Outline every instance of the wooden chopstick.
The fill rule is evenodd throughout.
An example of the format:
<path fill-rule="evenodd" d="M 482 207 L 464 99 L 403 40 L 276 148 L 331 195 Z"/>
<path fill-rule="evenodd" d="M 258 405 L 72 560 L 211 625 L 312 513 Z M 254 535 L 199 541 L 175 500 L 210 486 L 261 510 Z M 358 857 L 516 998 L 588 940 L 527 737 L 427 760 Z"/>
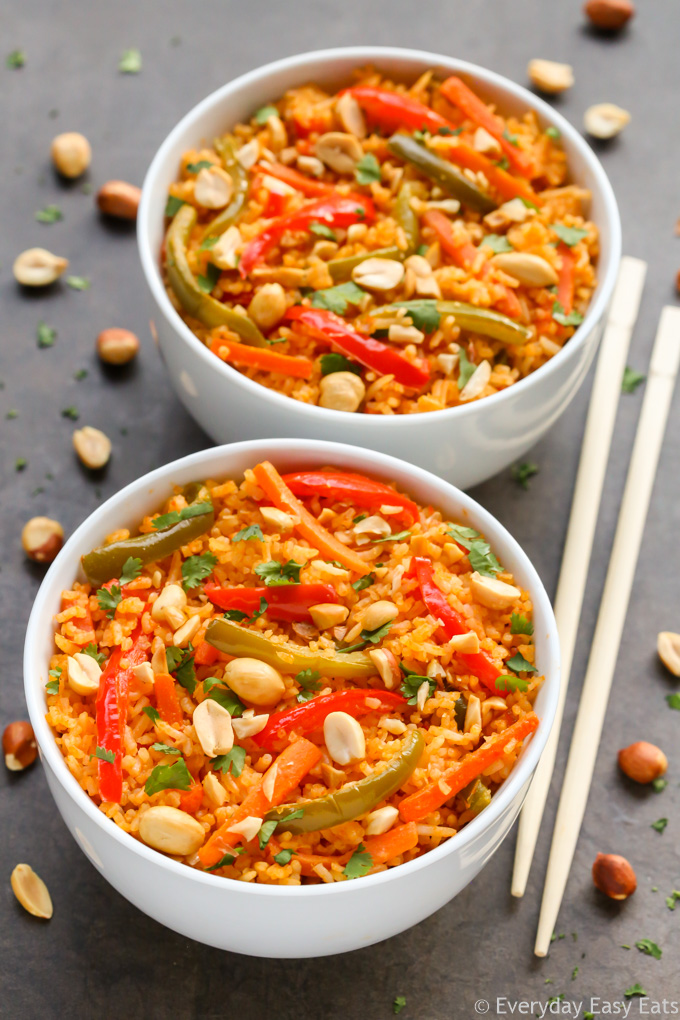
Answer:
<path fill-rule="evenodd" d="M 563 896 L 585 811 L 639 552 L 680 359 L 680 308 L 667 306 L 663 309 L 653 349 L 645 394 L 630 462 L 609 565 L 573 736 L 555 824 L 535 946 L 536 956 L 547 954 Z"/>
<path fill-rule="evenodd" d="M 630 257 L 623 257 L 598 360 L 590 401 L 554 608 L 561 650 L 561 683 L 555 721 L 521 812 L 517 838 L 511 893 L 518 898 L 524 895 L 553 772 L 577 632 L 608 458 L 621 389 L 621 384 L 632 334 L 637 317 L 647 269 L 645 261 Z"/>

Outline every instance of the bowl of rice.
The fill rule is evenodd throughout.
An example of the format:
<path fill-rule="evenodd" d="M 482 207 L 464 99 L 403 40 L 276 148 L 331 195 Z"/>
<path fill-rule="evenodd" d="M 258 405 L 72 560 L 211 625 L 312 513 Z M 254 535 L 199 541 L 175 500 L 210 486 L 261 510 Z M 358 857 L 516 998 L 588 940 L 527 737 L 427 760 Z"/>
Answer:
<path fill-rule="evenodd" d="M 465 489 L 495 474 L 526 452 L 560 416 L 584 378 L 595 352 L 620 259 L 620 224 L 614 193 L 598 160 L 576 129 L 541 99 L 501 76 L 460 60 L 418 51 L 372 46 L 304 53 L 247 73 L 207 97 L 183 118 L 161 145 L 146 176 L 138 220 L 138 242 L 157 338 L 174 387 L 190 413 L 217 442 L 282 435 L 339 440 L 362 445 L 420 464 Z"/>
<path fill-rule="evenodd" d="M 290 958 L 334 954 L 380 941 L 422 920 L 462 890 L 497 849 L 516 817 L 552 725 L 559 687 L 559 644 L 549 599 L 526 554 L 491 515 L 462 492 L 422 469 L 387 456 L 325 441 L 269 440 L 240 443 L 193 454 L 141 477 L 102 505 L 76 530 L 47 573 L 32 610 L 25 645 L 25 690 L 48 784 L 63 819 L 86 856 L 116 890 L 158 922 L 209 945 L 254 956 Z"/>

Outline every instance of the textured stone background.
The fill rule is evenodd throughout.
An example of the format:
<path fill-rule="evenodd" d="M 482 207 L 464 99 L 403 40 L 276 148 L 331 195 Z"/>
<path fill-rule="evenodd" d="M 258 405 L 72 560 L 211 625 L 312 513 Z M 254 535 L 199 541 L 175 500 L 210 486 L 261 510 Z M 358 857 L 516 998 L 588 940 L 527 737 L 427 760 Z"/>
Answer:
<path fill-rule="evenodd" d="M 299 0 L 287 3 L 161 0 L 77 3 L 73 0 L 0 3 L 2 128 L 0 293 L 2 297 L 0 431 L 0 582 L 0 721 L 25 716 L 21 664 L 24 627 L 42 573 L 23 559 L 18 534 L 27 517 L 48 512 L 70 531 L 104 498 L 155 465 L 209 443 L 175 400 L 150 337 L 133 230 L 101 221 L 81 187 L 56 181 L 48 161 L 49 141 L 58 131 L 81 130 L 93 144 L 92 186 L 115 176 L 139 183 L 159 143 L 178 118 L 198 100 L 233 76 L 282 55 L 326 46 L 370 42 L 411 46 L 462 56 L 524 82 L 527 59 L 540 56 L 573 63 L 577 83 L 558 106 L 577 125 L 589 103 L 613 100 L 633 112 L 625 135 L 599 152 L 620 200 L 625 252 L 649 260 L 650 270 L 630 362 L 645 371 L 661 305 L 674 300 L 673 281 L 680 256 L 673 230 L 679 207 L 677 4 L 672 0 L 641 4 L 642 12 L 620 39 L 602 39 L 585 28 L 577 0 L 474 0 L 450 2 Z M 434 917 L 387 943 L 333 959 L 287 962 L 232 957 L 179 937 L 146 918 L 110 888 L 75 846 L 57 814 L 39 767 L 17 777 L 0 770 L 0 934 L 1 1014 L 8 1017 L 189 1018 L 381 1018 L 390 1016 L 394 995 L 407 996 L 403 1018 L 469 1018 L 477 998 L 491 1001 L 490 1015 L 509 1013 L 496 996 L 542 1002 L 561 993 L 589 1009 L 590 994 L 614 1001 L 636 980 L 657 1000 L 680 992 L 678 954 L 680 911 L 668 912 L 663 897 L 680 885 L 678 716 L 667 708 L 663 695 L 676 688 L 654 658 L 656 632 L 679 628 L 680 576 L 678 569 L 680 406 L 676 400 L 660 465 L 591 797 L 558 928 L 565 935 L 542 962 L 531 954 L 550 828 L 543 830 L 525 901 L 509 897 L 512 837 L 470 887 Z M 554 592 L 590 382 L 532 457 L 541 467 L 526 494 L 506 474 L 478 488 L 473 494 L 504 522 L 532 557 L 549 591 Z M 641 398 L 639 393 L 622 397 L 566 714 L 570 729 L 585 666 Z M 80 294 L 63 286 L 35 295 L 18 293 L 10 267 L 17 252 L 38 243 L 69 257 L 73 273 L 90 276 L 93 288 Z M 661 795 L 626 784 L 616 770 L 615 750 L 640 736 L 655 738 L 670 754 L 669 786 Z M 622 851 L 637 867 L 639 892 L 622 907 L 601 900 L 590 885 L 590 865 L 597 851 Z M 77 405 L 81 423 L 101 427 L 113 438 L 114 457 L 101 478 L 81 471 L 71 449 L 72 424 L 60 411 Z M 29 860 L 50 885 L 56 913 L 49 925 L 33 920 L 17 906 L 9 889 L 9 872 L 17 861 Z M 142 354 L 130 372 L 108 374 L 92 354 L 95 335 L 109 325 L 128 326 L 143 338 Z M 130 45 L 141 49 L 145 66 L 137 77 L 117 73 L 119 53 Z M 648 936 L 664 948 L 661 962 L 619 947 Z M 34 222 L 34 211 L 50 202 L 61 205 L 65 220 L 50 227 Z M 39 351 L 34 334 L 41 318 L 59 330 L 55 347 Z M 18 46 L 28 53 L 23 71 L 5 70 L 4 55 Z M 548 822 L 552 820 L 567 747 L 562 741 Z M 648 827 L 660 815 L 670 819 L 663 836 Z M 13 469 L 18 456 L 29 462 L 22 474 Z"/>

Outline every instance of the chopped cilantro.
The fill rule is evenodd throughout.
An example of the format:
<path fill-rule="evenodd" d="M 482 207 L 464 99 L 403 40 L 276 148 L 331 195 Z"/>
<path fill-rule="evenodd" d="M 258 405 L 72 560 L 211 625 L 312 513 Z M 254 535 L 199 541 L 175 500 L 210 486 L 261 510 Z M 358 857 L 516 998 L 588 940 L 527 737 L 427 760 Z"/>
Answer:
<path fill-rule="evenodd" d="M 504 253 L 514 251 L 513 245 L 509 241 L 505 235 L 490 234 L 484 237 L 480 244 L 480 247 L 489 247 L 495 253 Z"/>
<path fill-rule="evenodd" d="M 264 538 L 261 528 L 259 524 L 252 524 L 238 531 L 231 539 L 232 542 L 246 541 L 252 539 L 257 539 L 263 542 Z"/>
<path fill-rule="evenodd" d="M 626 998 L 630 998 L 634 996 L 647 996 L 648 993 L 645 991 L 639 983 L 635 983 L 635 984 L 626 990 L 625 990 L 624 994 Z"/>
<path fill-rule="evenodd" d="M 402 1009 L 406 1006 L 406 998 L 403 996 L 396 996 L 393 1002 L 393 1012 L 395 1015 L 400 1013 Z M 439 128 L 440 133 L 445 129 Z"/>
<path fill-rule="evenodd" d="M 79 369 L 74 373 L 73 377 L 75 381 L 81 381 L 88 376 L 88 371 L 85 369 Z"/>
<path fill-rule="evenodd" d="M 528 490 L 529 486 L 529 478 L 538 473 L 539 471 L 538 465 L 532 462 L 526 461 L 512 466 L 511 471 L 512 477 L 524 490 Z"/>
<path fill-rule="evenodd" d="M 17 418 L 20 412 L 16 409 L 9 409 L 5 415 L 6 419 L 11 420 Z"/>
<path fill-rule="evenodd" d="M 261 850 L 264 850 L 278 824 L 278 820 L 272 820 L 263 822 L 257 835 L 259 844 Z"/>
<path fill-rule="evenodd" d="M 291 849 L 282 849 L 278 854 L 274 855 L 273 859 L 278 865 L 283 866 L 289 863 L 295 851 Z"/>
<path fill-rule="evenodd" d="M 674 911 L 675 909 L 675 904 L 677 900 L 680 900 L 680 890 L 673 890 L 670 896 L 666 898 L 665 902 L 669 910 Z"/>
<path fill-rule="evenodd" d="M 206 264 L 205 274 L 198 275 L 197 280 L 198 286 L 203 293 L 210 294 L 216 285 L 221 274 L 221 268 L 210 262 Z"/>
<path fill-rule="evenodd" d="M 230 690 L 226 690 L 223 688 L 211 689 L 208 696 L 226 710 L 232 717 L 237 718 L 243 715 L 246 707 L 244 703 Z M 220 684 L 223 681 L 215 681 Z"/>
<path fill-rule="evenodd" d="M 199 247 L 198 251 L 209 250 L 215 245 L 219 239 L 219 235 L 215 235 L 207 237 L 203 240 Z"/>
<path fill-rule="evenodd" d="M 157 516 L 152 522 L 152 527 L 156 530 L 161 530 L 179 523 L 184 520 L 198 516 L 213 510 L 211 502 L 204 502 L 202 503 L 195 503 L 188 506 L 179 511 L 172 511 L 166 514 Z"/>
<path fill-rule="evenodd" d="M 494 577 L 503 569 L 492 551 L 489 544 L 482 540 L 476 540 L 471 543 L 468 552 L 468 556 L 472 569 L 483 576 Z"/>
<path fill-rule="evenodd" d="M 363 520 L 367 519 L 368 515 L 367 513 L 361 513 L 357 515 L 352 519 L 352 523 L 355 524 L 359 523 Z"/>
<path fill-rule="evenodd" d="M 371 854 L 366 852 L 364 844 L 360 843 L 358 847 L 352 854 L 343 870 L 343 874 L 349 879 L 353 879 L 365 876 L 373 865 L 373 859 Z"/>
<path fill-rule="evenodd" d="M 174 789 L 186 791 L 191 788 L 192 778 L 185 761 L 182 759 L 170 765 L 158 765 L 154 768 L 146 782 L 144 787 L 146 795 L 151 796 L 165 789 Z"/>
<path fill-rule="evenodd" d="M 7 56 L 5 62 L 7 68 L 16 70 L 22 68 L 26 62 L 26 56 L 24 51 L 17 49 L 10 52 Z"/>
<path fill-rule="evenodd" d="M 236 779 L 241 775 L 245 763 L 246 751 L 242 746 L 234 745 L 230 751 L 216 757 L 212 761 L 213 770 L 229 774 L 230 772 Z"/>
<path fill-rule="evenodd" d="M 574 227 L 570 227 L 554 223 L 549 226 L 558 236 L 563 243 L 570 247 L 574 246 L 581 240 L 588 235 L 588 230 Z"/>
<path fill-rule="evenodd" d="M 151 706 L 145 706 L 142 711 L 149 719 L 154 725 L 160 718 L 160 712 L 155 708 Z"/>
<path fill-rule="evenodd" d="M 436 689 L 436 682 L 430 678 L 407 672 L 399 688 L 401 692 L 407 699 L 407 703 L 413 705 L 417 705 L 417 695 L 419 690 L 423 683 L 428 683 L 428 698 L 433 696 Z"/>
<path fill-rule="evenodd" d="M 300 703 L 304 703 L 312 699 L 315 693 L 319 691 L 322 685 L 318 682 L 320 676 L 319 672 L 308 668 L 299 672 L 295 678 L 296 682 L 301 686 L 302 690 L 297 696 L 296 700 Z"/>
<path fill-rule="evenodd" d="M 270 117 L 274 116 L 278 116 L 278 112 L 277 108 L 271 105 L 266 105 L 257 110 L 253 117 L 253 118 L 257 124 L 263 126 L 266 124 Z"/>
<path fill-rule="evenodd" d="M 463 130 L 462 126 L 454 129 L 450 128 L 446 126 L 442 126 L 438 128 L 437 134 L 445 136 L 455 136 L 460 134 Z"/>
<path fill-rule="evenodd" d="M 418 329 L 427 334 L 434 332 L 439 326 L 440 318 L 440 314 L 437 307 L 437 303 L 433 298 L 400 302 L 396 302 L 394 307 L 406 309 L 408 317 L 412 320 L 413 325 Z"/>
<path fill-rule="evenodd" d="M 533 673 L 537 672 L 536 667 L 522 656 L 518 651 L 514 656 L 506 661 L 505 665 L 515 673 L 524 672 L 528 672 Z"/>
<path fill-rule="evenodd" d="M 261 596 L 258 610 L 254 610 L 251 616 L 244 612 L 237 609 L 229 609 L 224 612 L 223 617 L 228 620 L 235 622 L 242 622 L 246 620 L 254 621 L 266 612 L 269 604 L 265 598 Z"/>
<path fill-rule="evenodd" d="M 135 74 L 140 72 L 142 68 L 142 61 L 141 52 L 135 48 L 131 48 L 123 51 L 118 64 L 118 70 L 122 73 L 131 74 Z"/>
<path fill-rule="evenodd" d="M 662 956 L 662 949 L 654 942 L 646 937 L 635 942 L 635 947 L 646 955 L 652 956 L 655 960 L 660 960 Z"/>
<path fill-rule="evenodd" d="M 552 318 L 563 326 L 575 326 L 580 324 L 583 320 L 583 315 L 579 312 L 575 310 L 567 314 L 559 301 L 555 301 L 553 305 Z"/>
<path fill-rule="evenodd" d="M 185 168 L 187 172 L 197 174 L 203 169 L 211 169 L 214 164 L 207 160 L 201 160 L 195 163 L 188 163 Z M 201 248 L 206 247 L 202 243 Z"/>
<path fill-rule="evenodd" d="M 210 551 L 202 554 L 192 556 L 186 559 L 182 564 L 182 570 L 183 586 L 186 591 L 194 589 L 211 574 L 217 562 L 217 558 Z"/>
<path fill-rule="evenodd" d="M 300 583 L 300 571 L 303 565 L 293 560 L 289 560 L 283 564 L 279 561 L 275 560 L 272 560 L 259 564 L 255 568 L 255 573 L 264 580 L 265 585 L 270 586 L 280 586 Z"/>
<path fill-rule="evenodd" d="M 63 215 L 60 208 L 57 205 L 51 204 L 40 210 L 36 211 L 35 216 L 36 221 L 47 224 L 52 224 L 63 219 Z"/>
<path fill-rule="evenodd" d="M 410 536 L 412 532 L 409 530 L 402 530 L 402 531 L 385 536 L 371 539 L 372 543 L 381 543 L 395 541 L 400 541 Z"/>
<path fill-rule="evenodd" d="M 100 760 L 113 764 L 115 760 L 115 755 L 113 751 L 100 746 L 96 746 L 95 753 L 90 757 L 95 757 Z"/>
<path fill-rule="evenodd" d="M 142 568 L 142 559 L 135 557 L 128 557 L 123 565 L 122 571 L 120 575 L 119 582 L 122 585 L 128 584 L 140 575 Z"/>
<path fill-rule="evenodd" d="M 474 540 L 480 538 L 480 533 L 473 528 L 453 524 L 448 527 L 447 534 L 451 537 L 460 545 L 467 550 L 469 550 Z"/>
<path fill-rule="evenodd" d="M 515 147 L 518 147 L 518 137 L 509 133 L 507 128 L 503 130 L 502 137 Z"/>
<path fill-rule="evenodd" d="M 661 777 L 658 777 L 653 780 L 652 785 L 653 788 L 656 793 L 660 793 L 665 789 L 668 784 L 667 780 Z"/>
<path fill-rule="evenodd" d="M 313 307 L 324 309 L 344 316 L 349 305 L 358 306 L 367 293 L 351 281 L 333 287 L 315 291 L 311 298 L 311 303 Z"/>
<path fill-rule="evenodd" d="M 321 355 L 320 360 L 321 374 L 324 376 L 342 371 L 349 371 L 354 373 L 360 375 L 362 371 L 362 367 L 346 358 L 344 355 L 334 352 L 330 352 Z"/>
<path fill-rule="evenodd" d="M 76 422 L 79 418 L 79 411 L 76 407 L 72 405 L 63 409 L 61 413 L 63 417 L 67 418 Z"/>
<path fill-rule="evenodd" d="M 26 458 L 20 457 L 15 460 L 15 471 L 23 471 L 26 467 L 28 463 Z"/>
<path fill-rule="evenodd" d="M 185 203 L 184 200 L 173 195 L 169 195 L 164 212 L 165 217 L 172 218 Z"/>
<path fill-rule="evenodd" d="M 321 237 L 336 241 L 336 235 L 332 229 L 326 224 L 319 222 L 312 222 L 309 227 L 309 231 L 315 235 Z"/>
<path fill-rule="evenodd" d="M 158 752 L 163 754 L 180 755 L 181 753 L 178 749 L 170 745 L 160 742 L 156 742 L 151 745 L 152 749 Z"/>
<path fill-rule="evenodd" d="M 166 658 L 168 666 L 168 671 L 174 675 L 177 682 L 187 690 L 190 695 L 193 695 L 197 682 L 195 673 L 193 648 L 191 644 L 186 649 L 182 649 L 172 646 L 166 649 Z"/>
<path fill-rule="evenodd" d="M 579 972 L 579 968 L 577 965 L 572 971 L 571 977 L 572 981 L 575 980 Z"/>
<path fill-rule="evenodd" d="M 207 871 L 214 871 L 226 866 L 231 865 L 236 859 L 236 855 L 243 852 L 243 848 L 239 848 L 232 853 L 228 852 L 214 865 L 205 869 Z"/>
<path fill-rule="evenodd" d="M 83 653 L 88 655 L 96 661 L 100 667 L 103 665 L 107 658 L 105 654 L 98 651 L 96 645 L 92 642 L 91 642 L 83 648 Z"/>
<path fill-rule="evenodd" d="M 559 129 L 551 125 L 545 129 L 545 134 L 553 140 L 555 141 L 561 139 L 561 133 Z"/>
<path fill-rule="evenodd" d="M 506 155 L 502 155 L 500 159 L 496 161 L 496 166 L 503 170 L 508 170 L 510 166 L 509 160 Z"/>
<path fill-rule="evenodd" d="M 477 368 L 477 365 L 469 360 L 463 346 L 461 345 L 458 352 L 459 364 L 459 371 L 458 386 L 461 392 Z"/>
<path fill-rule="evenodd" d="M 658 833 L 662 834 L 667 826 L 668 822 L 668 818 L 660 818 L 651 824 L 651 828 L 658 832 Z"/>
<path fill-rule="evenodd" d="M 504 692 L 514 692 L 518 690 L 525 692 L 528 688 L 528 682 L 513 675 L 503 675 L 496 678 L 495 683 L 496 690 Z"/>
<path fill-rule="evenodd" d="M 534 631 L 534 626 L 532 622 L 527 619 L 524 615 L 515 612 L 511 613 L 510 631 L 512 635 L 533 635 Z"/>
<path fill-rule="evenodd" d="M 48 694 L 55 695 L 59 693 L 59 683 L 58 679 L 54 679 L 46 682 L 45 688 Z M 671 909 L 675 909 L 672 906 Z"/>
<path fill-rule="evenodd" d="M 621 390 L 623 393 L 630 394 L 635 392 L 636 390 L 646 379 L 645 375 L 636 371 L 629 366 L 626 366 L 622 377 Z"/>
<path fill-rule="evenodd" d="M 354 172 L 357 182 L 361 185 L 367 185 L 380 180 L 381 176 L 380 164 L 373 153 L 367 153 L 356 163 Z"/>
<path fill-rule="evenodd" d="M 56 329 L 47 325 L 44 321 L 39 321 L 37 329 L 37 343 L 39 348 L 44 348 L 53 346 L 55 342 L 57 334 Z"/>
<path fill-rule="evenodd" d="M 106 612 L 107 618 L 112 619 L 115 615 L 116 609 L 121 601 L 122 597 L 120 586 L 112 585 L 110 589 L 104 588 L 98 589 L 96 593 L 99 606 L 101 610 Z"/>
<path fill-rule="evenodd" d="M 363 590 L 374 583 L 375 583 L 375 574 L 369 574 L 361 577 L 351 584 L 354 590 L 358 592 Z"/>
<path fill-rule="evenodd" d="M 88 278 L 76 275 L 67 277 L 66 282 L 69 287 L 73 289 L 82 291 L 90 288 L 91 284 L 90 280 Z"/>
<path fill-rule="evenodd" d="M 665 696 L 668 705 L 671 709 L 680 710 L 680 693 L 672 693 Z"/>

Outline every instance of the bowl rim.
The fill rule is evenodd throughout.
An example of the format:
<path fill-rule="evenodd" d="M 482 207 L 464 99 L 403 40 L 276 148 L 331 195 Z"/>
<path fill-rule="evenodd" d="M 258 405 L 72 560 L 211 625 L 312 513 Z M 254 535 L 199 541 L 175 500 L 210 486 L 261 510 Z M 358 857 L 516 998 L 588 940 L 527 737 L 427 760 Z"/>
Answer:
<path fill-rule="evenodd" d="M 551 603 L 531 560 L 503 525 L 489 512 L 468 495 L 432 473 L 388 455 L 342 443 L 319 440 L 266 439 L 228 444 L 198 451 L 164 465 L 132 481 L 100 505 L 74 531 L 50 567 L 37 593 L 27 627 L 24 652 L 24 687 L 30 717 L 41 754 L 62 790 L 104 834 L 151 864 L 192 881 L 212 884 L 215 889 L 247 890 L 251 895 L 284 897 L 336 895 L 363 887 L 365 883 L 380 884 L 408 876 L 459 850 L 499 820 L 531 778 L 554 723 L 561 681 L 559 638 Z M 546 697 L 543 717 L 512 772 L 486 809 L 455 836 L 417 858 L 375 875 L 364 876 L 361 883 L 346 882 L 295 887 L 241 883 L 192 868 L 164 855 L 126 833 L 100 811 L 69 770 L 45 717 L 45 693 L 41 681 L 47 669 L 36 649 L 41 649 L 45 626 L 53 626 L 52 612 L 46 607 L 53 604 L 59 587 L 58 575 L 66 561 L 77 560 L 81 543 L 97 528 L 97 522 L 110 510 L 124 513 L 126 500 L 152 485 L 172 484 L 173 476 L 191 465 L 199 471 L 205 463 L 224 461 L 223 473 L 230 474 L 229 462 L 248 452 L 254 463 L 263 455 L 275 459 L 278 451 L 322 464 L 338 456 L 358 470 L 374 470 L 381 476 L 397 477 L 399 486 L 408 490 L 416 482 L 438 488 L 442 506 L 456 503 L 458 515 L 470 515 L 484 533 L 493 535 L 492 541 L 502 556 L 509 551 L 522 568 L 523 580 L 546 623 L 547 661 L 544 668 Z M 150 501 L 159 499 L 151 488 L 147 496 Z"/>
<path fill-rule="evenodd" d="M 378 63 L 382 60 L 400 60 L 417 65 L 439 65 L 505 91 L 537 113 L 542 123 L 556 127 L 589 166 L 604 207 L 602 228 L 606 229 L 610 243 L 609 259 L 604 264 L 600 256 L 597 269 L 601 274 L 594 297 L 575 333 L 556 355 L 534 372 L 507 388 L 478 401 L 430 412 L 439 424 L 478 413 L 481 407 L 498 405 L 530 389 L 533 383 L 558 370 L 564 361 L 577 355 L 607 308 L 615 285 L 621 253 L 621 224 L 615 194 L 600 161 L 580 133 L 557 111 L 523 86 L 496 72 L 457 58 L 418 49 L 383 46 L 351 46 L 309 51 L 280 59 L 246 72 L 211 93 L 186 113 L 161 143 L 145 175 L 137 222 L 137 241 L 143 273 L 156 305 L 168 324 L 193 353 L 227 381 L 241 387 L 254 398 L 269 401 L 275 408 L 308 417 L 310 428 L 319 419 L 341 426 L 347 421 L 347 413 L 302 402 L 262 385 L 215 357 L 186 324 L 174 307 L 165 289 L 158 267 L 158 257 L 151 244 L 152 229 L 151 206 L 157 178 L 167 164 L 177 140 L 194 122 L 229 98 L 233 93 L 250 87 L 281 71 L 299 69 L 301 80 L 308 65 L 353 59 L 358 63 Z M 404 429 L 413 427 L 413 415 L 365 415 L 368 429 Z"/>

